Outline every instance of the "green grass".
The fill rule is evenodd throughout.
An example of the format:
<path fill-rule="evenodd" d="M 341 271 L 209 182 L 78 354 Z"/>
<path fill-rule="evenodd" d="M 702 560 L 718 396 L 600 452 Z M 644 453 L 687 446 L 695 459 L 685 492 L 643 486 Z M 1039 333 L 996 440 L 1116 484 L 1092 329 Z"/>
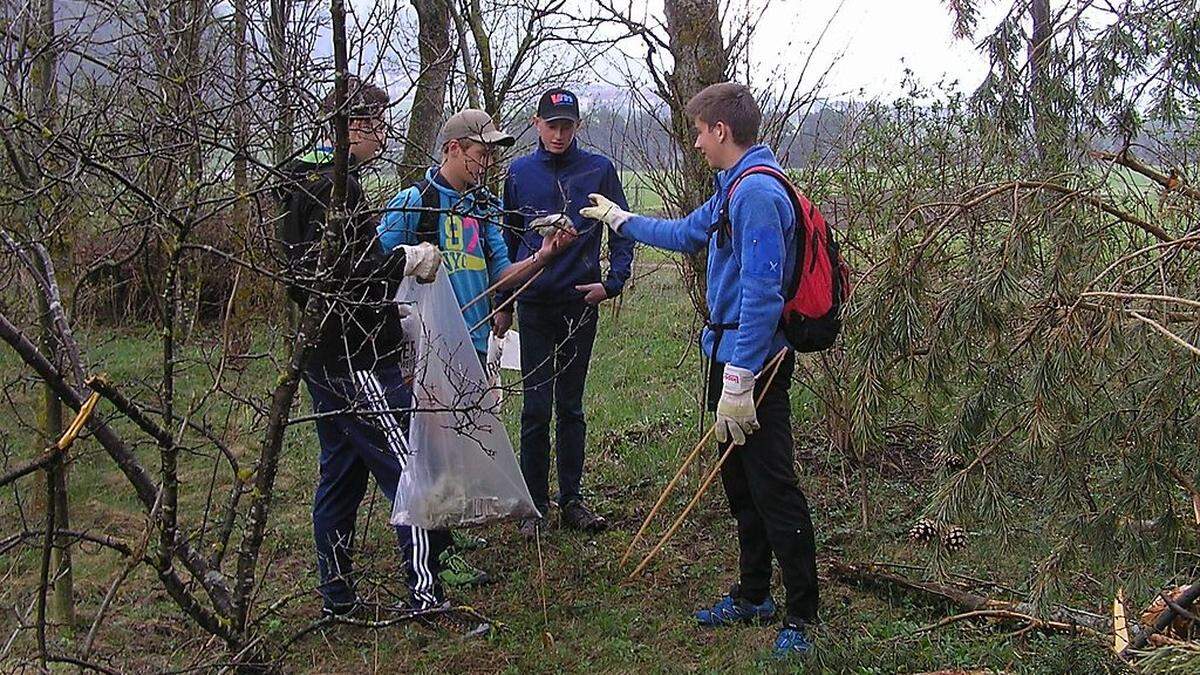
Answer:
<path fill-rule="evenodd" d="M 457 596 L 500 624 L 490 637 L 465 641 L 454 628 L 408 624 L 377 631 L 339 626 L 306 636 L 283 660 L 287 672 L 649 672 L 790 670 L 765 659 L 775 632 L 769 628 L 697 629 L 690 620 L 692 610 L 720 596 L 732 581 L 736 563 L 734 530 L 718 484 L 643 577 L 629 582 L 616 563 L 650 505 L 696 439 L 697 358 L 691 333 L 692 312 L 671 265 L 659 265 L 627 291 L 618 317 L 605 309 L 587 389 L 589 456 L 585 487 L 594 505 L 613 520 L 615 531 L 595 538 L 553 528 L 542 541 L 545 578 L 540 582 L 537 546 L 519 539 L 510 525 L 484 529 L 490 546 L 469 556 L 501 581 Z M 829 559 L 928 562 L 904 538 L 931 479 L 920 448 L 902 448 L 910 468 L 872 481 L 872 518 L 866 531 L 859 526 L 856 480 L 820 439 L 811 399 L 793 387 L 799 475 L 813 511 L 821 563 L 823 624 L 817 632 L 818 655 L 793 669 L 808 672 L 894 673 L 956 668 L 1032 673 L 1101 672 L 1117 669 L 1098 643 L 1082 638 L 1034 633 L 1012 636 L 1013 627 L 964 622 L 923 634 L 916 631 L 956 611 L 906 594 L 869 591 L 837 583 L 826 574 Z M 128 581 L 100 635 L 97 657 L 122 671 L 149 671 L 186 666 L 207 642 L 182 616 L 144 567 Z M 264 563 L 270 570 L 259 594 L 260 606 L 315 585 L 309 512 L 318 450 L 311 426 L 290 431 L 279 476 Z M 76 527 L 137 542 L 144 523 L 117 470 L 92 441 L 83 440 L 72 468 L 72 504 Z M 951 564 L 951 569 L 1018 585 L 1038 555 L 1036 536 L 1004 545 L 981 538 Z M 404 591 L 382 500 L 376 495 L 361 511 L 362 559 L 383 598 Z M 152 331 L 118 333 L 90 352 L 117 383 L 147 378 L 136 394 L 148 401 L 156 354 Z M 35 583 L 36 555 L 29 551 L 0 558 L 0 604 L 8 608 L 0 623 L 6 638 L 15 626 L 11 607 L 25 608 Z M 81 615 L 89 618 L 121 564 L 111 554 L 87 548 L 77 551 L 75 572 Z M 281 639 L 310 623 L 320 607 L 316 594 L 308 591 L 263 624 L 270 637 Z M 208 482 L 208 460 L 183 457 L 184 518 L 198 509 Z M 236 386 L 263 393 L 273 381 L 269 363 L 255 363 Z M 699 485 L 700 468 L 690 473 L 664 510 L 674 517 Z M 241 413 L 245 432 L 231 442 L 246 458 L 261 432 L 255 418 Z M 189 366 L 181 380 L 182 399 L 195 395 L 206 373 Z M 505 416 L 512 438 L 517 438 L 519 397 L 508 397 Z M 4 429 L 12 447 L 30 447 L 28 434 L 12 425 Z M 8 352 L 0 349 L 0 374 L 13 378 L 18 369 Z M 1104 597 L 1074 597 L 1079 605 L 1103 612 Z M 16 653 L 31 654 L 33 636 L 26 632 L 17 640 Z M 7 505 L 0 522 L 8 532 L 15 528 L 17 515 Z M 37 389 L 29 385 L 13 403 L 30 407 Z M 157 469 L 153 446 L 138 450 L 149 469 Z M 35 483 L 27 478 L 22 493 L 28 501 Z M 701 464 L 712 466 L 712 449 Z M 131 439 L 129 425 L 117 425 Z"/>
<path fill-rule="evenodd" d="M 661 212 L 663 207 L 663 201 L 649 175 L 643 171 L 623 170 L 619 172 L 623 188 L 630 208 L 633 212 L 641 214 L 657 214 Z"/>

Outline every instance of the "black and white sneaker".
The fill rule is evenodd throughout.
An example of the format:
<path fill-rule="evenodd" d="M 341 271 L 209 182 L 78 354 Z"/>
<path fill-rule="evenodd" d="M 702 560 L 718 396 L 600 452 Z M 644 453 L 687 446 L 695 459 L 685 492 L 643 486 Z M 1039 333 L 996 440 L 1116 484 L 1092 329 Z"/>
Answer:
<path fill-rule="evenodd" d="M 337 619 L 343 619 L 354 618 L 359 612 L 362 606 L 356 598 L 347 602 L 333 602 L 328 599 L 324 601 L 322 612 L 322 616 Z"/>

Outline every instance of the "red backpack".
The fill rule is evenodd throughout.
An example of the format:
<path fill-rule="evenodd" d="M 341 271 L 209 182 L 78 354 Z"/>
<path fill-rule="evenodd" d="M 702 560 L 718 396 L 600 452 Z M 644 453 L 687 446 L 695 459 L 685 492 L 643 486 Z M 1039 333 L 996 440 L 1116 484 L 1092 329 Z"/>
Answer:
<path fill-rule="evenodd" d="M 790 345 L 798 352 L 822 351 L 832 346 L 841 328 L 841 310 L 849 294 L 849 269 L 840 254 L 840 248 L 821 213 L 780 171 L 768 166 L 753 166 L 738 175 L 731 184 L 721 207 L 718 222 L 718 246 L 723 246 L 731 234 L 732 225 L 729 219 L 729 206 L 733 193 L 746 177 L 755 174 L 764 174 L 780 182 L 790 196 L 796 219 L 794 234 L 796 263 L 792 278 L 785 280 L 784 291 L 785 302 L 780 324 Z"/>

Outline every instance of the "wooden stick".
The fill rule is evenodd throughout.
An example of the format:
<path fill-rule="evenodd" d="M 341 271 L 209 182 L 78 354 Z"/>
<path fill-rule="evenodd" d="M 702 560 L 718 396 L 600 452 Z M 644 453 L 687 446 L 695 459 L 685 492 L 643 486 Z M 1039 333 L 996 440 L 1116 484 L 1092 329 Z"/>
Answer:
<path fill-rule="evenodd" d="M 502 278 L 494 283 L 461 307 L 461 310 L 465 312 L 469 308 L 476 304 L 481 300 L 487 297 L 499 287 L 504 281 Z"/>
<path fill-rule="evenodd" d="M 550 631 L 548 621 L 548 614 L 545 585 L 545 579 L 544 560 L 543 556 L 540 536 L 541 532 L 541 525 L 535 525 L 535 539 L 536 543 L 539 567 L 538 579 L 539 589 L 543 618 L 543 640 L 547 648 L 553 646 L 553 636 Z"/>
<path fill-rule="evenodd" d="M 627 578 L 631 579 L 640 574 L 678 529 L 704 494 L 732 452 L 737 446 L 731 442 L 716 464 L 709 473 L 693 498 L 652 550 L 645 557 L 638 566 Z M 769 389 L 781 365 L 788 348 L 784 347 L 773 360 L 774 365 L 763 391 L 763 395 Z M 756 406 L 761 403 L 762 393 Z"/>
<path fill-rule="evenodd" d="M 486 316 L 474 325 L 469 328 L 468 333 L 473 333 L 476 329 L 490 321 L 493 316 L 503 310 L 510 304 L 548 268 L 543 267 L 535 273 L 507 299 L 501 303 Z"/>
<path fill-rule="evenodd" d="M 1200 301 L 1172 296 L 1151 294 L 1133 293 L 1123 293 L 1107 291 L 1090 291 L 1079 294 L 1083 297 L 1108 297 L 1124 299 L 1137 299 L 1180 303 L 1194 307 L 1200 308 Z"/>
<path fill-rule="evenodd" d="M 714 433 L 716 428 L 715 421 L 685 459 L 674 476 L 664 489 L 632 540 L 620 561 L 618 566 L 624 566 L 633 549 L 647 529 L 660 508 L 665 502 L 673 490 L 675 486 L 690 464 L 698 455 L 700 451 Z M 781 350 L 764 368 L 764 372 L 782 358 L 787 350 Z M 766 390 L 764 389 L 755 405 L 761 404 L 762 398 Z"/>
<path fill-rule="evenodd" d="M 969 592 L 957 587 L 909 578 L 886 570 L 880 563 L 849 563 L 834 559 L 829 566 L 830 575 L 841 581 L 867 586 L 884 587 L 892 591 L 898 588 L 925 594 L 956 605 L 969 612 L 984 610 L 1001 610 L 1032 616 L 1042 620 L 1083 627 L 1095 632 L 1111 633 L 1112 617 L 1083 610 L 1058 605 L 1038 607 L 1029 603 L 995 599 Z"/>
<path fill-rule="evenodd" d="M 675 485 L 693 460 L 697 457 L 700 451 L 715 431 L 715 423 L 714 423 L 685 459 L 672 479 L 666 486 L 627 548 L 618 566 L 624 566 L 632 552 L 634 547 L 648 528 L 659 509 L 674 489 Z"/>

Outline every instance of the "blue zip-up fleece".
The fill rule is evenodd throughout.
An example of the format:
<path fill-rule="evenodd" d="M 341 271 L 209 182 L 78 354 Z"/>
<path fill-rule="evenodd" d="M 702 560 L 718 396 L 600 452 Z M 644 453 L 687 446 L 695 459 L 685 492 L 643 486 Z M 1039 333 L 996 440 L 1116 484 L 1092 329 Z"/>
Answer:
<path fill-rule="evenodd" d="M 719 249 L 716 234 L 709 238 L 709 231 L 718 219 L 722 200 L 733 179 L 751 166 L 768 166 L 782 171 L 772 151 L 764 145 L 754 145 L 732 168 L 718 173 L 716 180 L 717 192 L 706 202 L 681 220 L 665 220 L 636 215 L 621 226 L 622 233 L 646 244 L 675 251 L 695 253 L 708 244 L 707 297 L 711 324 L 739 324 L 723 332 L 718 353 L 713 355 L 714 331 L 706 326 L 702 336 L 704 352 L 715 360 L 759 373 L 767 359 L 788 343 L 779 325 L 784 304 L 783 289 L 784 280 L 790 278 L 795 262 L 794 232 L 795 218 L 789 195 L 776 179 L 761 174 L 745 177 L 734 193 L 729 214 L 732 227 L 731 243 Z"/>
<path fill-rule="evenodd" d="M 581 235 L 548 265 L 545 272 L 520 294 L 519 301 L 545 304 L 579 299 L 583 296 L 574 286 L 601 281 L 600 248 L 604 225 L 593 221 L 584 222 L 578 211 L 590 204 L 587 195 L 593 192 L 603 194 L 623 208 L 628 206 L 615 166 L 607 157 L 581 149 L 575 140 L 561 156 L 547 151 L 540 142 L 537 151 L 512 161 L 504 189 L 504 203 L 507 210 L 504 236 L 511 260 L 517 262 L 530 256 L 541 246 L 542 236 L 528 230 L 528 223 L 539 216 L 565 212 Z M 634 241 L 609 231 L 609 270 L 603 284 L 610 298 L 619 295 L 631 273 Z"/>
<path fill-rule="evenodd" d="M 500 230 L 502 210 L 494 197 L 480 189 L 466 194 L 460 194 L 447 184 L 434 167 L 428 170 L 426 178 L 440 193 L 440 211 L 438 228 L 443 262 L 460 307 L 481 293 L 511 265 Z M 423 199 L 416 185 L 401 191 L 390 203 L 378 227 L 379 239 L 384 250 L 389 252 L 400 245 L 418 244 L 417 235 Z M 486 302 L 478 302 L 463 313 L 468 327 L 477 324 L 492 311 Z M 471 336 L 475 350 L 486 354 L 489 325 L 485 324 L 472 331 Z"/>

